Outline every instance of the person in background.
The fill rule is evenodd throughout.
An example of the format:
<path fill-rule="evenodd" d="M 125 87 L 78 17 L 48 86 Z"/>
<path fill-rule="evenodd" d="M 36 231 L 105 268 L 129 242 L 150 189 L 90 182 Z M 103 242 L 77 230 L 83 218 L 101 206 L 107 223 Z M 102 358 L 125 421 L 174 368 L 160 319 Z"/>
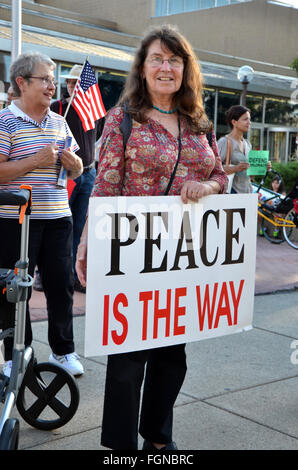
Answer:
<path fill-rule="evenodd" d="M 234 174 L 231 193 L 253 193 L 253 188 L 251 182 L 250 176 L 247 175 L 247 170 L 249 166 L 248 157 L 250 151 L 252 147 L 249 141 L 244 138 L 244 134 L 248 132 L 251 124 L 251 117 L 249 109 L 241 105 L 235 105 L 230 107 L 226 113 L 226 121 L 232 132 L 221 138 L 217 142 L 219 154 L 227 174 Z M 227 158 L 229 152 L 229 165 L 225 165 Z M 267 169 L 271 169 L 271 162 L 268 162 Z"/>
<path fill-rule="evenodd" d="M 227 178 L 222 168 L 214 135 L 211 149 L 206 136 L 213 128 L 205 113 L 202 102 L 202 75 L 195 55 L 188 41 L 172 27 L 166 25 L 153 30 L 146 35 L 138 49 L 119 104 L 110 111 L 105 124 L 100 151 L 98 171 L 92 195 L 97 197 L 112 196 L 155 196 L 165 194 L 177 159 L 181 158 L 168 195 L 181 195 L 182 202 L 186 204 L 190 200 L 196 202 L 204 196 L 226 192 Z M 173 419 L 173 408 L 186 374 L 186 357 L 184 344 L 113 355 L 108 357 L 101 439 L 102 445 L 113 449 L 137 449 L 139 412 L 141 387 L 144 380 L 139 432 L 144 439 L 143 450 L 164 451 L 178 449 L 172 437 Z M 87 223 L 83 232 L 78 250 L 76 268 L 81 283 L 86 286 L 87 240 Z M 132 118 L 132 131 L 124 149 L 120 126 L 124 115 L 123 106 L 127 106 Z M 144 372 L 147 363 L 145 377 Z"/>
<path fill-rule="evenodd" d="M 71 105 L 66 116 L 66 121 L 80 148 L 76 153 L 82 159 L 83 167 L 83 173 L 74 180 L 75 185 L 70 197 L 69 203 L 73 219 L 73 258 L 74 280 L 74 287 L 75 291 L 86 293 L 86 289 L 80 284 L 75 270 L 75 266 L 77 249 L 85 222 L 88 208 L 89 199 L 94 183 L 96 174 L 95 161 L 95 145 L 101 135 L 105 118 L 96 121 L 95 128 L 85 132 L 80 118 L 73 106 Z M 66 80 L 67 91 L 67 95 L 60 100 L 55 101 L 51 104 L 50 109 L 58 114 L 64 116 L 78 79 L 79 79 L 82 69 L 81 65 L 75 64 L 67 75 L 60 76 Z M 38 269 L 36 269 L 35 274 L 34 289 L 38 291 L 43 291 L 43 288 Z"/>
<path fill-rule="evenodd" d="M 81 375 L 85 371 L 74 349 L 73 326 L 73 285 L 72 252 L 72 217 L 68 202 L 67 189 L 57 189 L 57 179 L 62 164 L 72 178 L 76 178 L 83 172 L 82 161 L 75 153 L 78 146 L 68 126 L 61 117 L 49 109 L 51 101 L 56 89 L 54 77 L 55 63 L 47 56 L 31 52 L 20 55 L 10 66 L 10 79 L 17 97 L 9 106 L 0 112 L 0 191 L 18 189 L 21 184 L 32 185 L 32 210 L 30 218 L 29 241 L 29 274 L 33 276 L 35 265 L 39 267 L 47 303 L 48 319 L 48 338 L 51 351 L 49 361 L 60 365 L 74 375 Z M 0 206 L 0 231 L 1 235 L 0 254 L 0 266 L 13 268 L 20 255 L 20 230 L 18 208 L 11 206 Z M 1 293 L 0 298 L 1 321 L 6 329 L 14 326 L 14 304 L 7 302 L 6 296 Z M 12 365 L 13 338 L 6 338 L 4 342 L 5 346 L 5 362 L 2 370 L 6 376 L 10 376 Z M 25 337 L 25 347 L 32 343 L 32 333 L 29 309 L 29 296 L 27 303 Z M 72 143 L 69 149 L 64 149 L 65 141 L 67 136 L 72 136 Z"/>
<path fill-rule="evenodd" d="M 272 180 L 271 183 L 271 187 L 272 191 L 273 191 L 277 193 L 285 195 L 282 179 L 280 177 L 276 175 Z"/>
<path fill-rule="evenodd" d="M 10 105 L 13 100 L 17 98 L 17 96 L 12 86 L 10 85 L 9 89 L 8 87 L 7 96 L 7 100 L 6 102 L 8 107 Z"/>
<path fill-rule="evenodd" d="M 75 278 L 74 285 L 75 290 L 81 292 L 85 292 L 85 288 L 80 283 L 76 274 L 75 267 L 77 249 L 85 222 L 87 213 L 89 200 L 93 187 L 96 175 L 95 162 L 95 144 L 101 136 L 104 122 L 104 118 L 96 121 L 95 128 L 86 132 L 83 127 L 81 120 L 71 104 L 66 119 L 66 121 L 80 148 L 76 153 L 82 159 L 83 169 L 83 173 L 74 180 L 75 186 L 70 196 L 69 203 L 73 219 L 73 266 Z M 73 92 L 82 70 L 82 66 L 75 64 L 68 74 L 60 77 L 65 78 L 67 87 L 68 97 L 64 97 L 60 100 L 56 101 L 51 104 L 51 110 L 59 114 L 64 115 Z"/>

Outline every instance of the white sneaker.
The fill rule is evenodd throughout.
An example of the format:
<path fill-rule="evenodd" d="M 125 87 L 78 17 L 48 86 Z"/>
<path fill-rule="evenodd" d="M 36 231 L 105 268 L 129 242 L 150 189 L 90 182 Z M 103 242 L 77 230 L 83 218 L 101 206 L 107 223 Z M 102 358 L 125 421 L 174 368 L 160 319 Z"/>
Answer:
<path fill-rule="evenodd" d="M 11 373 L 12 369 L 12 360 L 8 360 L 10 361 L 6 361 L 3 365 L 2 371 L 5 376 L 9 378 L 10 378 Z"/>
<path fill-rule="evenodd" d="M 83 374 L 84 374 L 84 369 L 80 361 L 79 362 L 79 357 L 75 352 L 60 356 L 53 353 L 50 354 L 49 361 L 51 363 L 57 364 L 59 365 L 69 372 L 74 376 L 79 376 Z"/>

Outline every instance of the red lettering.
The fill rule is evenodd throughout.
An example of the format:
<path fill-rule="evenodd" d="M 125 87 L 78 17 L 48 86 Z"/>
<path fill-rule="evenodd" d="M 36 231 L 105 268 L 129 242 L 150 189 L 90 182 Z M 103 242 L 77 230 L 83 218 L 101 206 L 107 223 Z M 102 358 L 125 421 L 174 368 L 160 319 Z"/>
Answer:
<path fill-rule="evenodd" d="M 207 309 L 208 315 L 208 328 L 211 329 L 212 327 L 214 312 L 215 307 L 215 303 L 217 295 L 218 283 L 215 283 L 213 293 L 211 310 L 210 308 L 210 304 L 209 287 L 208 283 L 206 286 L 204 298 L 203 309 L 202 308 L 201 299 L 200 286 L 196 286 L 196 290 L 197 302 L 199 321 L 199 327 L 201 332 L 204 328 L 204 324 L 206 312 Z"/>
<path fill-rule="evenodd" d="M 109 318 L 109 295 L 105 295 L 104 298 L 104 306 L 103 325 L 103 343 L 102 341 L 103 346 L 106 346 L 108 343 L 108 336 Z"/>
<path fill-rule="evenodd" d="M 173 335 L 175 336 L 180 335 L 185 333 L 185 326 L 179 326 L 178 323 L 178 317 L 186 314 L 186 310 L 185 306 L 181 307 L 180 305 L 179 307 L 179 298 L 182 296 L 186 296 L 187 290 L 187 288 L 178 288 L 176 289 L 175 290 L 175 303 L 174 316 L 174 320 Z"/>
<path fill-rule="evenodd" d="M 170 333 L 170 324 L 171 302 L 171 289 L 167 289 L 167 304 L 166 308 L 162 309 L 159 308 L 159 291 L 155 291 L 154 302 L 154 317 L 153 334 L 153 338 L 156 339 L 157 338 L 158 330 L 158 320 L 161 318 L 165 318 L 166 320 L 165 336 L 168 337 Z"/>
<path fill-rule="evenodd" d="M 240 299 L 242 293 L 244 282 L 244 280 L 241 280 L 240 283 L 237 297 L 236 299 L 234 285 L 233 281 L 231 281 L 229 282 L 231 291 L 233 304 L 234 308 L 234 325 L 237 324 L 238 318 L 238 310 Z"/>
<path fill-rule="evenodd" d="M 129 306 L 128 305 L 128 301 L 126 296 L 122 293 L 121 293 L 116 296 L 116 297 L 114 301 L 113 308 L 113 313 L 115 318 L 118 322 L 122 324 L 123 330 L 122 334 L 120 335 L 115 331 L 117 330 L 112 330 L 111 333 L 112 338 L 115 344 L 119 345 L 123 343 L 125 340 L 127 336 L 128 330 L 128 324 L 127 320 L 125 316 L 119 312 L 118 307 L 120 303 L 125 307 Z"/>
<path fill-rule="evenodd" d="M 151 301 L 153 297 L 153 293 L 152 291 L 148 291 L 146 292 L 140 292 L 139 296 L 139 300 L 144 302 L 143 309 L 143 320 L 142 335 L 142 339 L 143 341 L 147 339 L 147 335 L 148 315 L 148 304 L 150 299 Z"/>
<path fill-rule="evenodd" d="M 219 319 L 219 317 L 225 315 L 227 316 L 228 325 L 230 326 L 232 325 L 232 321 L 230 307 L 228 293 L 227 286 L 226 282 L 223 282 L 223 283 L 218 304 L 217 312 L 214 325 L 214 329 L 218 327 Z M 223 303 L 224 301 L 224 305 L 223 307 Z"/>

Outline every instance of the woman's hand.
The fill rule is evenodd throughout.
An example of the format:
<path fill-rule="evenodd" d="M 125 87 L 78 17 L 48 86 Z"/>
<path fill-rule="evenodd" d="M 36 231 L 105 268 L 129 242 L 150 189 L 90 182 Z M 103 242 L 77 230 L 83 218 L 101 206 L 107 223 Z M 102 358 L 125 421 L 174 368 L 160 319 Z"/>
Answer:
<path fill-rule="evenodd" d="M 33 158 L 35 159 L 35 168 L 44 168 L 48 167 L 52 165 L 55 165 L 58 157 L 58 152 L 59 146 L 53 143 L 48 145 L 47 145 L 40 150 L 35 154 Z"/>
<path fill-rule="evenodd" d="M 64 168 L 68 171 L 72 173 L 74 173 L 78 176 L 82 173 L 83 169 L 82 161 L 80 157 L 79 157 L 74 153 L 69 150 L 64 149 L 62 152 L 61 157 L 61 162 Z"/>
<path fill-rule="evenodd" d="M 236 172 L 240 172 L 248 169 L 250 165 L 248 162 L 241 162 L 236 165 L 235 164 Z"/>
<path fill-rule="evenodd" d="M 80 282 L 83 287 L 86 287 L 87 262 L 87 240 L 82 240 L 79 245 L 77 251 L 76 261 L 76 265 L 75 267 L 78 278 Z"/>
<path fill-rule="evenodd" d="M 182 202 L 186 204 L 190 200 L 196 202 L 201 198 L 209 195 L 218 193 L 220 189 L 218 183 L 214 182 L 206 182 L 188 181 L 184 183 L 184 184 L 181 190 L 181 196 Z"/>

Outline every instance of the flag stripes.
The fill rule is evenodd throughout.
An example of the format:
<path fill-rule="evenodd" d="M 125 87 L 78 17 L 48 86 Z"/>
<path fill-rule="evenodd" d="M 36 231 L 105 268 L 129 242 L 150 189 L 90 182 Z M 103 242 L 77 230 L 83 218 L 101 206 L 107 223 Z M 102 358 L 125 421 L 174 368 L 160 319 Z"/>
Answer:
<path fill-rule="evenodd" d="M 90 64 L 86 61 L 75 89 L 74 93 L 73 106 L 77 112 L 82 122 L 84 130 L 87 131 L 95 127 L 95 121 L 105 116 L 106 112 L 98 85 L 94 73 Z"/>

